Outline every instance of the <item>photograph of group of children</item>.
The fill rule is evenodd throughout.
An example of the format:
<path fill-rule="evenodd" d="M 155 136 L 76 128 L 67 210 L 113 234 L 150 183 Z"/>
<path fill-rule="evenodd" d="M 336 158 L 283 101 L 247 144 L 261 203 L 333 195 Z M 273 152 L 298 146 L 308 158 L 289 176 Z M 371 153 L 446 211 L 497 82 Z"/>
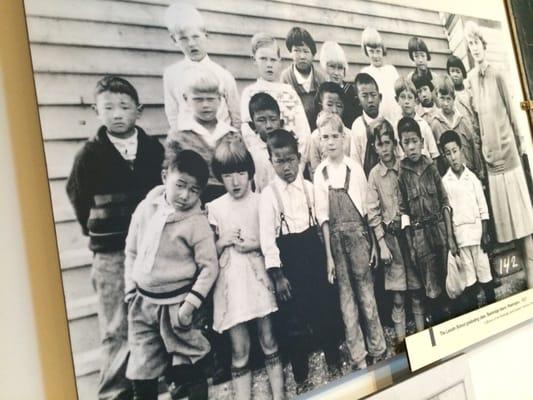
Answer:
<path fill-rule="evenodd" d="M 126 78 L 111 74 L 95 81 L 94 106 L 101 128 L 79 149 L 67 181 L 66 191 L 84 234 L 89 236 L 99 324 L 104 333 L 98 394 L 100 399 L 157 399 L 164 381 L 173 398 L 290 398 L 404 352 L 404 337 L 497 300 L 489 255 L 496 244 L 513 242 L 525 261 L 532 258 L 533 209 L 522 157 L 528 133 L 517 130 L 504 77 L 485 57 L 488 44 L 477 22 L 469 21 L 464 28 L 465 40 L 476 67 L 468 71 L 460 58 L 450 53 L 444 74 L 430 69 L 431 52 L 423 38 L 413 36 L 405 44 L 414 70 L 404 77 L 387 60 L 387 48 L 379 31 L 369 26 L 362 32 L 361 55 L 368 63 L 351 81 L 345 80 L 348 64 L 343 48 L 332 38 L 318 46 L 311 31 L 294 25 L 283 44 L 267 33 L 257 32 L 249 41 L 258 79 L 239 93 L 232 72 L 211 60 L 207 53 L 208 31 L 201 11 L 182 1 L 169 5 L 163 18 L 171 39 L 184 56 L 166 68 L 163 77 L 164 107 L 170 129 L 164 140 L 158 140 L 136 123 L 142 112 L 142 95 Z M 293 61 L 281 72 L 280 46 L 285 46 Z M 258 394 L 256 381 L 259 370 L 266 382 L 266 393 Z M 320 381 L 310 378 L 313 363 L 322 363 Z"/>

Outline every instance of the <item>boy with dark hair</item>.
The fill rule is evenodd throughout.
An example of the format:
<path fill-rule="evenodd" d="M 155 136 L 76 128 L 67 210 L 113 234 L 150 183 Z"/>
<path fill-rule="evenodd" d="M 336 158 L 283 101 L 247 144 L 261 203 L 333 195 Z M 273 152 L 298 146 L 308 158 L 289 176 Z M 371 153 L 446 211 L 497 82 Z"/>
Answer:
<path fill-rule="evenodd" d="M 410 37 L 408 44 L 408 49 L 409 57 L 415 65 L 415 70 L 408 74 L 407 78 L 412 80 L 414 84 L 415 78 L 423 78 L 429 81 L 434 85 L 436 85 L 437 75 L 429 69 L 428 63 L 431 59 L 431 54 L 424 40 L 418 37 Z"/>
<path fill-rule="evenodd" d="M 495 301 L 494 287 L 489 260 L 485 251 L 488 247 L 490 242 L 488 230 L 489 213 L 481 182 L 464 163 L 464 156 L 461 137 L 459 133 L 449 129 L 443 133 L 440 139 L 440 143 L 450 167 L 442 179 L 443 184 L 449 197 L 450 204 L 453 210 L 452 220 L 454 233 L 466 278 L 466 286 L 463 296 L 467 307 L 458 311 L 465 313 L 478 307 L 477 294 L 478 290 L 477 283 L 479 281 L 488 304 Z"/>
<path fill-rule="evenodd" d="M 305 110 L 311 132 L 316 128 L 316 123 L 314 111 L 314 100 L 317 90 L 321 83 L 325 81 L 325 77 L 321 71 L 313 67 L 313 59 L 316 53 L 316 45 L 314 40 L 308 31 L 299 27 L 293 27 L 286 36 L 286 46 L 292 58 L 293 62 L 289 67 L 282 72 L 280 78 L 281 82 L 292 85 L 300 97 Z"/>
<path fill-rule="evenodd" d="M 124 246 L 132 213 L 137 205 L 152 188 L 161 183 L 161 164 L 163 160 L 163 149 L 158 140 L 147 135 L 136 123 L 142 109 L 136 90 L 127 80 L 114 76 L 106 76 L 97 83 L 95 91 L 95 110 L 98 118 L 102 124 L 95 136 L 88 140 L 77 154 L 68 180 L 66 190 L 84 234 L 90 237 L 89 246 L 93 254 L 92 278 L 97 297 L 97 308 L 102 344 L 102 361 L 98 394 L 100 399 L 131 397 L 131 383 L 124 377 L 128 355 L 126 310 L 124 302 Z"/>
<path fill-rule="evenodd" d="M 435 88 L 434 84 L 430 78 L 426 76 L 422 75 L 413 75 L 412 81 L 417 91 L 418 99 L 419 103 L 416 110 L 417 114 L 421 117 L 431 126 L 432 121 L 436 113 L 438 112 L 438 108 L 435 102 L 434 89 Z"/>
<path fill-rule="evenodd" d="M 269 134 L 273 131 L 283 127 L 284 122 L 281 118 L 279 105 L 275 99 L 270 95 L 260 91 L 252 96 L 248 105 L 250 118 L 249 126 L 256 135 L 245 137 L 246 142 L 246 146 L 252 157 L 254 162 L 256 171 L 253 178 L 256 192 L 261 192 L 270 182 L 275 176 L 275 172 L 270 160 L 269 154 L 267 148 L 267 142 Z"/>
<path fill-rule="evenodd" d="M 324 350 L 326 361 L 332 374 L 340 368 L 339 338 L 338 334 L 340 325 L 339 308 L 334 287 L 329 285 L 326 267 L 326 258 L 323 245 L 319 236 L 314 209 L 313 186 L 311 182 L 304 180 L 299 170 L 299 161 L 300 157 L 296 140 L 292 134 L 281 128 L 270 133 L 267 143 L 271 161 L 277 175 L 261 194 L 259 212 L 261 250 L 265 258 L 265 265 L 274 285 L 278 300 L 280 344 L 284 344 L 291 363 L 298 393 L 307 390 L 309 367 L 308 357 L 309 351 L 309 328 L 313 334 L 316 343 Z"/>
<path fill-rule="evenodd" d="M 451 210 L 448 197 L 440 176 L 435 165 L 422 154 L 423 141 L 418 123 L 410 117 L 404 117 L 398 123 L 398 129 L 401 145 L 406 157 L 400 162 L 399 183 L 400 194 L 399 207 L 401 218 L 401 228 L 406 230 L 406 234 L 409 244 L 412 259 L 416 266 L 425 291 L 429 324 L 437 324 L 444 321 L 449 315 L 447 311 L 448 299 L 443 289 L 445 284 L 445 274 L 447 267 L 447 254 L 449 250 L 454 257 L 458 252 L 453 235 L 451 220 Z"/>
<path fill-rule="evenodd" d="M 467 79 L 467 73 L 464 65 L 461 59 L 454 55 L 450 55 L 447 60 L 446 68 L 448 74 L 452 80 L 454 85 L 456 100 L 455 104 L 459 112 L 465 117 L 470 120 L 471 123 L 477 136 L 479 136 L 479 123 L 477 115 L 474 111 L 472 94 L 470 85 Z"/>
<path fill-rule="evenodd" d="M 368 172 L 380 161 L 374 147 L 373 133 L 373 127 L 384 118 L 381 116 L 380 105 L 382 97 L 378 85 L 372 76 L 366 73 L 359 73 L 355 78 L 355 83 L 357 94 L 363 109 L 363 114 L 355 120 L 351 128 L 351 147 L 350 156 L 358 161 L 363 167 L 366 177 L 370 173 Z"/>
<path fill-rule="evenodd" d="M 411 260 L 410 254 L 404 232 L 400 228 L 400 222 L 398 177 L 400 168 L 400 160 L 395 156 L 394 152 L 397 142 L 393 127 L 385 120 L 374 128 L 375 147 L 381 161 L 371 170 L 368 180 L 368 189 L 366 198 L 369 226 L 373 228 L 380 251 L 380 256 L 384 269 L 384 289 L 392 293 L 392 307 L 391 318 L 394 324 L 397 344 L 403 343 L 406 333 L 405 295 L 408 290 L 412 304 L 412 311 L 417 331 L 424 330 L 424 316 L 422 286 L 418 275 Z"/>
<path fill-rule="evenodd" d="M 208 165 L 200 155 L 190 150 L 182 150 L 174 141 L 167 145 L 164 168 L 162 172 L 163 185 L 154 188 L 139 205 L 134 213 L 126 242 L 125 300 L 128 304 L 128 338 L 131 354 L 128 362 L 127 377 L 133 380 L 136 398 L 147 400 L 156 400 L 158 396 L 158 378 L 165 375 L 179 385 L 188 387 L 189 396 L 200 399 L 207 399 L 207 381 L 197 362 L 207 355 L 211 347 L 202 330 L 203 325 L 200 308 L 218 276 L 218 262 L 214 236 L 205 214 L 201 208 L 200 196 L 207 184 L 209 173 Z"/>
<path fill-rule="evenodd" d="M 454 86 L 450 77 L 444 75 L 439 81 L 436 88 L 437 99 L 440 105 L 440 109 L 436 112 L 432 121 L 431 126 L 435 138 L 443 154 L 444 152 L 440 139 L 443 132 L 450 130 L 454 131 L 461 136 L 462 150 L 465 160 L 466 166 L 481 179 L 484 179 L 483 163 L 481 158 L 480 139 L 475 133 L 470 121 L 463 115 L 456 111 Z M 443 156 L 437 166 L 442 177 L 448 169 L 448 164 Z"/>
<path fill-rule="evenodd" d="M 320 135 L 321 121 L 323 118 L 323 114 L 330 113 L 335 114 L 342 118 L 345 108 L 345 98 L 343 89 L 336 83 L 329 81 L 321 84 L 317 95 L 317 107 L 320 111 L 317 116 L 317 129 L 311 135 L 308 159 L 311 178 L 314 172 L 322 160 L 326 158 L 326 152 L 321 144 Z M 346 155 L 349 155 L 351 144 L 351 137 L 349 129 L 343 125 L 344 134 L 344 150 Z"/>

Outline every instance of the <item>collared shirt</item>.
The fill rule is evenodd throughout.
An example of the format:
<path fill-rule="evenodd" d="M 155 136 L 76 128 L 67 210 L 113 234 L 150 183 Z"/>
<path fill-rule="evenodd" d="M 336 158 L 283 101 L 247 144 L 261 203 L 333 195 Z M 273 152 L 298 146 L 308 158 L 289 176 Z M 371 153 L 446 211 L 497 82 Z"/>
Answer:
<path fill-rule="evenodd" d="M 302 86 L 307 93 L 311 90 L 311 86 L 313 81 L 313 73 L 314 71 L 312 67 L 309 74 L 306 78 L 300 73 L 294 65 L 293 66 L 294 74 L 298 83 L 298 84 L 303 85 Z"/>
<path fill-rule="evenodd" d="M 367 206 L 369 225 L 373 228 L 378 240 L 384 236 L 384 231 L 382 223 L 386 225 L 400 218 L 399 203 L 400 195 L 398 183 L 398 178 L 400 166 L 398 158 L 392 167 L 388 167 L 380 161 L 371 171 L 368 178 Z"/>
<path fill-rule="evenodd" d="M 424 155 L 431 159 L 437 158 L 440 154 L 439 150 L 437 146 L 433 132 L 429 124 L 419 115 L 416 112 L 413 118 L 419 125 L 421 132 L 422 137 L 424 140 L 422 152 Z M 399 118 L 393 126 L 398 141 L 399 141 L 399 137 L 397 128 L 399 120 Z M 404 156 L 403 149 L 402 151 L 400 146 L 399 146 L 401 157 L 402 159 Z"/>
<path fill-rule="evenodd" d="M 320 225 L 329 220 L 329 187 L 336 188 L 343 188 L 345 183 L 347 168 L 350 168 L 350 179 L 349 183 L 348 194 L 354 204 L 363 217 L 367 213 L 366 209 L 367 181 L 363 170 L 357 161 L 345 156 L 340 163 L 334 163 L 328 158 L 321 162 L 315 172 L 314 178 L 315 200 L 315 208 L 318 221 Z M 323 171 L 327 167 L 328 181 L 324 178 Z"/>
<path fill-rule="evenodd" d="M 416 114 L 417 114 L 421 117 L 430 125 L 435 115 L 439 110 L 435 103 L 432 107 L 424 107 L 420 104 L 419 103 L 416 107 Z"/>
<path fill-rule="evenodd" d="M 262 141 L 258 134 L 247 138 L 246 146 L 252 157 L 255 167 L 254 179 L 255 185 L 255 191 L 260 193 L 275 177 L 276 175 L 275 171 L 269 156 L 266 143 Z"/>
<path fill-rule="evenodd" d="M 106 132 L 108 138 L 113 145 L 123 158 L 127 161 L 134 161 L 136 157 L 138 144 L 138 132 L 136 128 L 135 129 L 134 134 L 130 137 L 124 139 L 116 137 Z"/>
<path fill-rule="evenodd" d="M 288 184 L 277 176 L 272 181 L 261 193 L 260 200 L 259 214 L 260 226 L 260 239 L 261 249 L 265 259 L 265 264 L 267 269 L 281 266 L 279 250 L 276 244 L 276 238 L 281 234 L 280 217 L 280 207 L 272 186 L 275 186 L 279 193 L 282 201 L 284 214 L 290 233 L 299 233 L 307 230 L 310 226 L 309 206 L 314 210 L 313 186 L 311 182 L 304 180 L 300 174 L 293 183 Z M 306 190 L 311 204 L 307 204 Z M 285 224 L 283 227 L 283 234 L 287 234 Z"/>
<path fill-rule="evenodd" d="M 232 132 L 236 133 L 238 132 L 235 128 L 223 121 L 217 121 L 217 124 L 213 132 L 211 132 L 195 120 L 192 116 L 188 116 L 188 117 L 181 119 L 177 126 L 178 130 L 183 131 L 191 131 L 195 133 L 199 136 L 213 149 L 216 145 L 219 139 L 228 133 Z"/>
<path fill-rule="evenodd" d="M 443 176 L 442 181 L 448 195 L 451 207 L 453 211 L 452 216 L 453 227 L 458 247 L 480 245 L 482 234 L 482 220 L 489 220 L 489 215 L 488 208 L 481 183 L 472 171 L 466 167 L 459 178 L 450 168 L 447 173 Z"/>
<path fill-rule="evenodd" d="M 235 79 L 231 73 L 218 64 L 214 62 L 206 55 L 200 62 L 194 62 L 186 58 L 167 67 L 164 72 L 163 77 L 165 111 L 170 127 L 174 128 L 182 116 L 192 113 L 190 108 L 183 97 L 184 89 L 183 75 L 187 69 L 202 65 L 215 73 L 220 82 L 222 100 L 217 113 L 217 119 L 231 125 L 240 130 L 239 96 Z"/>

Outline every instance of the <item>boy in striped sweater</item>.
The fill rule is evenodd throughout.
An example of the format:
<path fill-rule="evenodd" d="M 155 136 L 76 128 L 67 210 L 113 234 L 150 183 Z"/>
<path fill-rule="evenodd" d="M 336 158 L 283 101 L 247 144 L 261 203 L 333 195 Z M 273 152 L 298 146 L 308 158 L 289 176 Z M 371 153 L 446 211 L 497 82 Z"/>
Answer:
<path fill-rule="evenodd" d="M 161 166 L 163 158 L 163 148 L 157 139 L 149 136 L 135 124 L 142 110 L 136 90 L 127 80 L 113 76 L 108 76 L 97 82 L 95 111 L 102 124 L 95 136 L 89 139 L 77 154 L 67 184 L 67 192 L 84 235 L 90 236 L 89 247 L 93 253 L 92 278 L 97 296 L 97 307 L 102 345 L 102 363 L 98 395 L 100 399 L 114 399 L 131 398 L 131 385 L 124 375 L 128 356 L 126 308 L 124 302 L 124 247 L 131 216 L 137 205 L 153 187 L 161 183 Z"/>

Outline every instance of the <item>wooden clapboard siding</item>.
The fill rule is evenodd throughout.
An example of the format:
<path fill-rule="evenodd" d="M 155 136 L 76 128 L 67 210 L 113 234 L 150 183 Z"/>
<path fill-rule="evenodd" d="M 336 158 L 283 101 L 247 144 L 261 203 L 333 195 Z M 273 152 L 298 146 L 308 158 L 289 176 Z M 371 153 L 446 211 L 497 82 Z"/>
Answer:
<path fill-rule="evenodd" d="M 162 74 L 165 67 L 181 59 L 183 55 L 173 44 L 163 23 L 163 14 L 171 0 L 25 0 L 32 55 L 54 214 L 64 280 L 68 297 L 69 318 L 81 327 L 80 333 L 89 325 L 94 331 L 94 298 L 89 279 L 90 253 L 87 248 L 88 238 L 83 236 L 65 191 L 66 180 L 76 153 L 87 138 L 93 136 L 99 124 L 91 105 L 94 101 L 94 85 L 105 74 L 116 74 L 125 77 L 133 83 L 145 108 L 138 123 L 150 134 L 163 138 L 169 127 L 163 109 Z M 438 13 L 375 1 L 353 0 L 270 0 L 189 0 L 198 7 L 205 19 L 209 32 L 208 50 L 213 60 L 227 68 L 235 77 L 240 90 L 256 79 L 256 71 L 250 56 L 250 38 L 255 33 L 261 31 L 271 34 L 280 42 L 283 68 L 289 65 L 289 55 L 284 43 L 286 33 L 294 26 L 298 25 L 310 31 L 320 47 L 325 40 L 335 40 L 344 48 L 349 64 L 348 79 L 352 79 L 368 61 L 361 51 L 361 33 L 369 25 L 379 30 L 389 51 L 385 62 L 395 65 L 401 74 L 407 74 L 414 67 L 407 54 L 407 44 L 410 37 L 416 34 L 424 39 L 432 53 L 431 67 L 443 72 L 450 49 L 445 31 Z M 97 349 L 89 349 L 97 343 L 74 333 L 74 347 L 81 352 L 75 356 L 77 376 L 97 372 Z M 79 379 L 80 397 L 94 388 L 95 383 L 86 376 Z"/>

